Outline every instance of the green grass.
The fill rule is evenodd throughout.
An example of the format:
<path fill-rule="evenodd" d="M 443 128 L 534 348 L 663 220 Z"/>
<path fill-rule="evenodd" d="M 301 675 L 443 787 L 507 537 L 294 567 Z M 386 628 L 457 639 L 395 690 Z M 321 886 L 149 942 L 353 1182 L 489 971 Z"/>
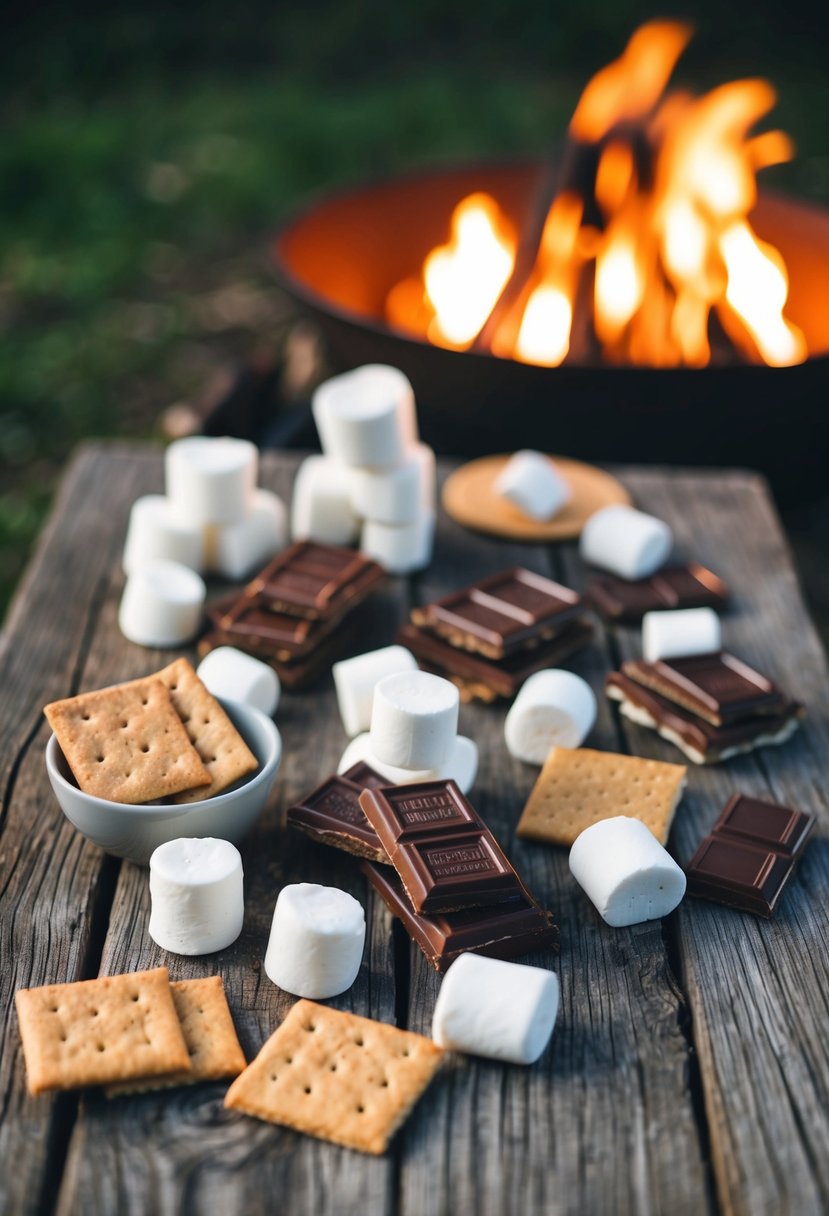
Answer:
<path fill-rule="evenodd" d="M 47 509 L 56 477 L 71 448 L 85 436 L 151 435 L 162 408 L 198 393 L 217 364 L 272 334 L 279 304 L 265 264 L 267 233 L 288 209 L 333 185 L 424 163 L 488 154 L 541 152 L 559 139 L 589 69 L 560 63 L 555 73 L 497 66 L 491 50 L 472 65 L 447 57 L 354 81 L 286 68 L 279 71 L 198 71 L 181 80 L 163 63 L 142 78 L 73 89 L 67 60 L 54 68 L 60 89 L 20 91 L 7 105 L 0 154 L 0 467 L 0 615 Z M 829 88 L 819 72 L 809 69 L 781 81 L 780 120 L 800 142 L 803 156 L 782 177 L 792 189 L 829 199 Z M 327 26 L 327 55 L 334 56 L 338 31 Z M 581 60 L 593 53 L 580 44 Z"/>

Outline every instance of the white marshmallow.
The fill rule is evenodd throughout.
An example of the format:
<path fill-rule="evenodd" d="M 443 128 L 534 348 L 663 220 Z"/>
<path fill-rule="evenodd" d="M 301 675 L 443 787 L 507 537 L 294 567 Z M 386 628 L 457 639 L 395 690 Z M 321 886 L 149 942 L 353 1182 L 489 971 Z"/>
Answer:
<path fill-rule="evenodd" d="M 151 909 L 149 933 L 153 941 L 166 950 L 183 955 L 196 955 L 214 953 L 231 945 L 241 933 L 244 913 L 242 860 L 238 850 L 226 840 L 210 838 L 186 838 L 169 841 L 156 848 L 150 859 L 150 877 Z"/>
<path fill-rule="evenodd" d="M 433 511 L 435 500 L 435 458 L 433 450 L 424 444 L 418 444 L 397 467 L 388 470 L 365 468 L 351 470 L 350 479 L 352 505 L 357 515 L 376 522 L 394 525 L 413 523 L 423 511 Z"/>
<path fill-rule="evenodd" d="M 434 1009 L 431 1038 L 443 1048 L 517 1064 L 532 1064 L 540 1057 L 551 1037 L 559 1008 L 559 983 L 556 974 L 551 971 L 464 952 L 453 962 L 444 976 Z"/>
<path fill-rule="evenodd" d="M 415 669 L 386 676 L 377 683 L 374 692 L 370 731 L 372 750 L 382 762 L 407 769 L 436 769 L 448 759 L 457 731 L 459 708 L 459 692 L 456 686 L 442 677 Z"/>
<path fill-rule="evenodd" d="M 361 552 L 377 561 L 387 572 L 402 575 L 426 568 L 431 561 L 435 527 L 435 511 L 423 511 L 413 523 L 400 525 L 391 525 L 367 519 L 363 526 L 360 545 Z"/>
<path fill-rule="evenodd" d="M 123 568 L 127 574 L 146 562 L 156 560 L 172 560 L 200 572 L 205 562 L 203 528 L 184 525 L 176 518 L 168 500 L 160 495 L 146 495 L 135 500 L 131 509 L 123 557 Z"/>
<path fill-rule="evenodd" d="M 206 594 L 205 584 L 199 575 L 187 567 L 175 562 L 158 560 L 138 567 L 128 575 L 119 608 L 118 623 L 123 635 L 137 644 L 150 647 L 168 647 L 180 645 L 192 639 L 200 628 Z"/>
<path fill-rule="evenodd" d="M 189 526 L 237 524 L 249 514 L 258 471 L 258 451 L 254 444 L 241 439 L 195 436 L 175 441 L 167 448 L 165 460 L 167 494 L 176 517 Z"/>
<path fill-rule="evenodd" d="M 627 580 L 635 580 L 648 577 L 664 565 L 670 554 L 673 542 L 671 529 L 665 522 L 625 505 L 618 504 L 604 508 L 590 517 L 582 530 L 580 542 L 580 553 L 584 560 L 593 565 L 611 572 Z"/>
<path fill-rule="evenodd" d="M 400 645 L 392 645 L 335 663 L 332 669 L 340 713 L 345 731 L 351 737 L 369 729 L 375 688 L 378 682 L 388 675 L 417 669 L 417 663 L 410 651 Z"/>
<path fill-rule="evenodd" d="M 256 489 L 253 494 L 250 512 L 246 518 L 237 523 L 220 526 L 210 526 L 206 529 L 207 541 L 207 563 L 210 571 L 230 580 L 240 580 L 257 570 L 285 546 L 287 539 L 287 513 L 282 500 L 271 491 Z"/>
<path fill-rule="evenodd" d="M 511 502 L 532 519 L 543 522 L 552 518 L 570 499 L 571 492 L 569 484 L 548 457 L 534 450 L 520 450 L 512 456 L 502 470 L 495 482 L 496 492 Z"/>
<path fill-rule="evenodd" d="M 291 512 L 291 532 L 294 540 L 313 540 L 323 543 L 349 545 L 359 536 L 360 522 L 351 505 L 349 470 L 329 456 L 311 456 L 304 461 L 299 469 L 294 483 Z"/>
<path fill-rule="evenodd" d="M 506 716 L 504 729 L 507 748 L 513 756 L 528 763 L 542 764 L 553 746 L 578 749 L 594 725 L 597 711 L 596 698 L 590 686 L 580 677 L 569 671 L 555 669 L 537 672 L 527 679 Z"/>
<path fill-rule="evenodd" d="M 362 960 L 366 931 L 364 911 L 360 903 L 349 894 L 336 888 L 306 883 L 300 883 L 284 887 L 277 898 L 265 961 L 265 971 L 272 982 L 291 994 L 312 999 L 323 999 L 343 993 L 355 982 Z"/>
<path fill-rule="evenodd" d="M 384 365 L 366 365 L 353 371 L 331 378 L 318 387 L 313 396 L 312 408 L 324 453 L 354 467 L 390 468 L 402 462 L 417 439 L 414 393 L 408 379 L 398 369 Z"/>
<path fill-rule="evenodd" d="M 680 903 L 686 888 L 686 875 L 640 819 L 618 816 L 597 822 L 580 833 L 570 850 L 569 865 L 572 873 L 607 924 L 617 928 L 667 916 Z"/>
<path fill-rule="evenodd" d="M 369 732 L 353 738 L 344 751 L 338 766 L 338 773 L 344 773 L 355 764 L 362 761 L 366 763 L 393 785 L 408 784 L 438 780 L 453 779 L 464 794 L 468 793 L 474 784 L 478 768 L 478 748 L 474 741 L 464 736 L 457 736 L 453 744 L 447 761 L 436 770 L 410 770 L 387 764 L 377 758 L 372 751 Z"/>
<path fill-rule="evenodd" d="M 214 696 L 243 703 L 258 709 L 272 717 L 278 705 L 281 691 L 280 681 L 273 668 L 253 657 L 233 647 L 220 646 L 208 653 L 197 668 L 197 675 Z"/>
<path fill-rule="evenodd" d="M 710 607 L 648 612 L 643 616 L 642 637 L 644 658 L 650 662 L 666 658 L 711 653 L 721 649 L 721 626 L 719 617 Z"/>

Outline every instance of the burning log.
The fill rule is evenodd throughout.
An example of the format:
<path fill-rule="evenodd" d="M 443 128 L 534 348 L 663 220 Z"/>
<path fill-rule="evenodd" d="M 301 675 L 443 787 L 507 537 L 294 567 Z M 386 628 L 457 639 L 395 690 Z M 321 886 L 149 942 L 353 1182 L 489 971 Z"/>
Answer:
<path fill-rule="evenodd" d="M 452 349 L 484 352 L 548 366 L 604 360 L 654 366 L 702 366 L 714 359 L 763 361 L 776 366 L 801 362 L 807 355 L 804 336 L 785 316 L 788 285 L 785 266 L 777 251 L 757 238 L 747 218 L 756 198 L 756 170 L 791 155 L 791 143 L 777 131 L 749 137 L 750 129 L 774 104 L 774 91 L 765 81 L 737 81 L 699 97 L 665 90 L 677 60 L 689 40 L 690 28 L 678 22 L 652 22 L 636 31 L 620 58 L 600 71 L 587 86 L 573 116 L 560 162 L 542 174 L 533 207 L 518 235 L 489 195 L 470 196 L 454 210 L 450 240 L 426 258 L 422 283 L 408 279 L 389 295 L 390 323 Z"/>

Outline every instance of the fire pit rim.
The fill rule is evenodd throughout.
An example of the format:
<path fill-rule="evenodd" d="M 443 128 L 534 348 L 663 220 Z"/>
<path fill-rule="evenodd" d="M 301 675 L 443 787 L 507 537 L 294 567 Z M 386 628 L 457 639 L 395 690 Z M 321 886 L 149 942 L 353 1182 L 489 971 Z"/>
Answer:
<path fill-rule="evenodd" d="M 414 182 L 473 172 L 494 173 L 511 169 L 542 170 L 546 162 L 542 158 L 525 155 L 505 155 L 495 158 L 472 158 L 407 167 L 398 172 L 373 175 L 329 189 L 321 189 L 287 212 L 268 241 L 270 265 L 279 285 L 303 307 L 316 311 L 342 324 L 351 325 L 385 339 L 408 344 L 430 351 L 438 350 L 446 357 L 474 358 L 481 364 L 505 364 L 548 373 L 552 370 L 576 375 L 588 374 L 592 377 L 620 374 L 668 378 L 678 372 L 705 375 L 711 368 L 682 366 L 657 367 L 629 364 L 603 364 L 593 365 L 570 363 L 554 369 L 471 349 L 461 350 L 438 346 L 416 335 L 396 330 L 374 317 L 333 302 L 297 277 L 285 264 L 282 247 L 289 234 L 322 207 L 356 199 L 367 192 Z M 829 353 L 810 354 L 803 363 L 774 368 L 764 364 L 733 364 L 744 375 L 753 371 L 792 375 L 815 362 L 829 359 Z M 782 190 L 761 190 L 758 197 L 806 209 L 819 209 L 818 205 Z M 717 367 L 719 373 L 729 372 L 731 364 Z"/>

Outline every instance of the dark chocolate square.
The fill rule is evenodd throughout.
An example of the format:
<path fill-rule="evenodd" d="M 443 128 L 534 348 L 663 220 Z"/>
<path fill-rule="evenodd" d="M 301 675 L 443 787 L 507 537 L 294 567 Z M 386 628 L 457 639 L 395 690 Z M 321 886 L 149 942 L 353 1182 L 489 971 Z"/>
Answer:
<path fill-rule="evenodd" d="M 790 857 L 795 857 L 802 851 L 814 823 L 813 817 L 795 809 L 737 794 L 731 798 L 714 827 L 712 833 L 744 840 L 758 847 L 765 847 Z"/>
<path fill-rule="evenodd" d="M 723 834 L 713 834 L 705 838 L 686 869 L 688 894 L 706 898 L 766 917 L 771 915 L 793 870 L 792 859 L 773 850 L 760 848 Z"/>
<path fill-rule="evenodd" d="M 377 798 L 374 805 L 381 808 L 374 813 L 383 814 L 386 835 L 391 842 L 400 843 L 428 835 L 432 836 L 436 830 L 467 830 L 478 825 L 478 818 L 453 781 L 435 781 L 382 789 L 382 802 Z"/>
<path fill-rule="evenodd" d="M 462 835 L 400 842 L 393 858 L 395 866 L 417 911 L 425 915 L 491 904 L 516 897 L 520 891 L 513 869 L 488 831 L 477 831 Z"/>
<path fill-rule="evenodd" d="M 609 620 L 634 623 L 641 620 L 647 611 L 700 607 L 708 606 L 718 610 L 725 607 L 729 596 L 728 588 L 718 576 L 698 563 L 690 563 L 664 568 L 647 579 L 631 581 L 608 574 L 597 576 L 591 580 L 586 589 L 586 596 L 602 615 Z"/>

